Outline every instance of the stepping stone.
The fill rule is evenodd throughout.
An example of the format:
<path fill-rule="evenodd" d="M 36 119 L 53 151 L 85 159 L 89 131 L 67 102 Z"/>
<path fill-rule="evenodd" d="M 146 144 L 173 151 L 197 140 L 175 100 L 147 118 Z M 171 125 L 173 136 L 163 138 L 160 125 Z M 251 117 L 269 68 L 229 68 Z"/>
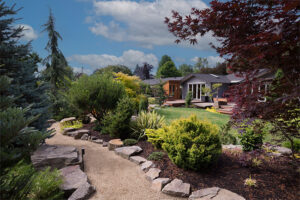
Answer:
<path fill-rule="evenodd" d="M 95 136 L 91 136 L 91 140 L 94 140 L 99 139 Z"/>
<path fill-rule="evenodd" d="M 81 140 L 88 140 L 89 135 L 88 134 L 84 134 L 81 138 Z"/>
<path fill-rule="evenodd" d="M 240 145 L 235 145 L 229 144 L 231 145 L 222 145 L 222 149 L 234 150 L 238 150 L 242 151 L 242 146 Z"/>
<path fill-rule="evenodd" d="M 74 139 L 80 139 L 84 134 L 88 134 L 89 136 L 90 131 L 86 129 L 83 129 L 75 131 L 78 133 L 74 135 Z"/>
<path fill-rule="evenodd" d="M 217 195 L 218 196 L 216 196 L 213 198 L 211 199 L 216 200 L 246 200 L 245 198 L 237 194 L 225 189 L 220 189 L 220 190 Z"/>
<path fill-rule="evenodd" d="M 76 120 L 76 118 L 74 117 L 68 117 L 70 118 L 65 118 L 60 121 L 60 123 L 69 122 L 77 121 Z"/>
<path fill-rule="evenodd" d="M 190 184 L 186 183 L 183 183 L 183 181 L 178 179 L 174 179 L 173 181 L 165 186 L 162 191 L 163 193 L 168 194 L 173 196 L 184 197 L 188 197 L 190 193 Z"/>
<path fill-rule="evenodd" d="M 65 135 L 69 132 L 72 132 L 77 130 L 74 128 L 64 128 L 62 134 Z"/>
<path fill-rule="evenodd" d="M 51 124 L 56 122 L 57 121 L 53 119 L 49 119 L 48 121 L 47 119 L 47 123 Z"/>
<path fill-rule="evenodd" d="M 93 140 L 91 141 L 98 144 L 102 144 L 103 142 L 103 140 L 99 139 L 95 139 L 97 140 Z"/>
<path fill-rule="evenodd" d="M 87 182 L 86 182 L 76 189 L 68 199 L 69 200 L 84 200 L 89 198 L 95 191 L 95 187 L 91 185 Z"/>
<path fill-rule="evenodd" d="M 108 143 L 107 142 L 103 142 L 102 146 L 105 147 L 109 146 L 108 145 Z"/>
<path fill-rule="evenodd" d="M 158 178 L 161 171 L 160 169 L 156 168 L 150 168 L 146 174 L 146 179 L 150 181 L 152 181 L 157 178 Z"/>
<path fill-rule="evenodd" d="M 119 139 L 112 139 L 114 140 L 110 140 L 108 143 L 108 148 L 110 151 L 115 149 L 116 148 L 122 147 L 123 146 L 123 142 Z"/>
<path fill-rule="evenodd" d="M 77 136 L 78 132 L 79 131 L 70 131 L 72 132 L 67 132 L 66 135 L 71 137 L 75 137 L 76 134 Z"/>
<path fill-rule="evenodd" d="M 155 167 L 155 164 L 151 161 L 147 161 L 143 163 L 142 162 L 141 167 L 142 171 L 147 172 L 151 167 Z"/>
<path fill-rule="evenodd" d="M 126 146 L 128 147 L 123 147 L 117 148 L 114 150 L 117 155 L 119 155 L 124 158 L 129 159 L 129 157 L 140 153 L 141 151 L 142 153 L 142 149 L 138 146 Z"/>
<path fill-rule="evenodd" d="M 220 190 L 220 188 L 216 187 L 210 187 L 212 188 L 207 188 L 199 190 L 192 192 L 193 193 L 189 196 L 189 200 L 197 200 L 203 198 L 207 199 L 211 199 L 216 196 L 217 196 L 217 195 Z"/>
<path fill-rule="evenodd" d="M 277 146 L 272 149 L 274 150 L 280 153 L 280 154 L 287 155 L 291 155 L 292 154 L 292 150 L 288 148 L 279 146 Z"/>
<path fill-rule="evenodd" d="M 65 193 L 68 197 L 69 196 L 82 185 L 89 182 L 86 174 L 80 169 L 79 165 L 74 165 L 76 166 L 69 166 L 61 169 L 60 171 L 63 178 L 63 183 L 60 187 Z"/>
<path fill-rule="evenodd" d="M 161 191 L 165 185 L 169 183 L 171 180 L 172 179 L 166 178 L 157 178 L 153 180 L 152 183 L 151 188 L 156 191 Z"/>
<path fill-rule="evenodd" d="M 138 156 L 132 156 L 128 159 L 133 162 L 134 162 L 134 163 L 139 165 L 147 161 L 145 158 Z"/>
<path fill-rule="evenodd" d="M 54 168 L 58 168 L 58 169 L 71 165 L 73 165 L 79 162 L 79 154 L 76 148 L 75 147 L 67 146 L 58 146 L 43 144 L 45 145 L 42 145 L 35 151 L 31 157 L 31 162 L 32 160 L 33 166 L 37 169 L 42 169 L 49 166 L 53 169 Z"/>

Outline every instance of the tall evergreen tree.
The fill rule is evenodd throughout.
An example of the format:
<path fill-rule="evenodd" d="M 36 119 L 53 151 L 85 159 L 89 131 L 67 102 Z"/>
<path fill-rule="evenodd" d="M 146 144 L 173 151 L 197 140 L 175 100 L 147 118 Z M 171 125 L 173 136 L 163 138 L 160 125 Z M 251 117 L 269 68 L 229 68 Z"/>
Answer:
<path fill-rule="evenodd" d="M 137 65 L 134 71 L 134 75 L 138 76 L 141 80 L 150 79 L 150 75 L 151 75 L 150 73 L 153 68 L 153 66 L 145 62 L 142 66 Z"/>
<path fill-rule="evenodd" d="M 158 73 L 162 67 L 166 62 L 171 61 L 173 62 L 170 56 L 166 55 L 163 55 L 159 63 L 159 66 L 158 67 L 156 76 L 160 77 L 159 76 L 159 74 Z"/>
<path fill-rule="evenodd" d="M 38 70 L 37 61 L 37 55 L 31 54 L 30 49 L 31 48 L 30 43 L 25 44 L 21 44 L 17 41 L 22 35 L 23 27 L 16 27 L 12 25 L 16 20 L 13 18 L 9 18 L 8 16 L 16 14 L 18 10 L 13 7 L 9 8 L 4 3 L 0 3 L 0 69 L 1 75 L 5 75 L 11 79 L 11 86 L 9 89 L 9 94 L 18 97 L 15 102 L 15 106 L 25 108 L 30 105 L 31 109 L 26 112 L 27 117 L 35 116 L 39 115 L 40 117 L 36 121 L 31 124 L 32 125 L 39 129 L 45 128 L 45 123 L 49 116 L 48 114 L 49 102 L 45 92 L 48 86 L 42 82 L 40 78 L 35 75 Z"/>

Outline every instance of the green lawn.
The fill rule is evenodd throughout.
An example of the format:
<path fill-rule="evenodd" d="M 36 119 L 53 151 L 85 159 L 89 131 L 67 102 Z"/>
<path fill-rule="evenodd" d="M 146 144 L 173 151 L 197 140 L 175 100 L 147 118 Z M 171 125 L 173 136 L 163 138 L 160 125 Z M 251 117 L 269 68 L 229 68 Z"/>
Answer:
<path fill-rule="evenodd" d="M 219 126 L 220 127 L 228 122 L 231 116 L 222 114 L 209 112 L 203 109 L 191 108 L 185 108 L 179 107 L 181 108 L 172 107 L 168 107 L 166 108 L 158 109 L 156 110 L 158 114 L 165 116 L 167 124 L 169 124 L 171 121 L 182 118 L 186 118 L 193 114 L 195 114 L 198 118 L 199 119 L 207 120 Z"/>

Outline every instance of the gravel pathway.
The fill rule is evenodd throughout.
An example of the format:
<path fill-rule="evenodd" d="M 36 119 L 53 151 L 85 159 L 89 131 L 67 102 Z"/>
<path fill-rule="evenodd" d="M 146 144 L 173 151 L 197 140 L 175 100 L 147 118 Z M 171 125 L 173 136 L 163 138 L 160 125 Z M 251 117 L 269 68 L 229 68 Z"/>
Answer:
<path fill-rule="evenodd" d="M 183 199 L 169 196 L 162 193 L 154 191 L 149 187 L 151 186 L 150 182 L 145 179 L 144 174 L 137 165 L 116 155 L 113 151 L 109 151 L 106 147 L 88 141 L 78 140 L 74 140 L 74 138 L 62 135 L 60 129 L 59 123 L 55 123 L 50 127 L 56 129 L 56 135 L 46 141 L 47 144 L 56 145 L 65 145 L 74 146 L 78 148 L 85 148 L 84 162 L 85 164 L 85 170 L 92 185 L 96 186 L 96 193 L 89 199 L 98 200 L 170 200 Z"/>

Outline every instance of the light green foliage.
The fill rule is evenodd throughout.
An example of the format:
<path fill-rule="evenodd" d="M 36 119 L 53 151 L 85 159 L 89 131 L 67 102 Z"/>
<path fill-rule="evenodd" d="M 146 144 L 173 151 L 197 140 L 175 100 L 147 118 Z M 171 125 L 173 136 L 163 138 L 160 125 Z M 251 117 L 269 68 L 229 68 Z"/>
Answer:
<path fill-rule="evenodd" d="M 193 66 L 191 65 L 183 64 L 179 66 L 179 71 L 181 74 L 181 76 L 186 76 L 192 73 L 193 73 Z"/>
<path fill-rule="evenodd" d="M 69 121 L 61 123 L 61 128 L 62 130 L 66 128 L 73 128 L 78 129 L 83 127 L 83 123 L 79 120 L 75 120 L 77 121 L 67 122 Z"/>
<path fill-rule="evenodd" d="M 185 106 L 188 107 L 191 105 L 192 97 L 192 93 L 189 91 L 186 96 L 185 99 Z"/>
<path fill-rule="evenodd" d="M 176 67 L 173 61 L 169 61 L 167 62 L 160 67 L 157 72 L 157 76 L 162 78 L 173 77 L 177 77 L 181 76 L 181 74 Z"/>
<path fill-rule="evenodd" d="M 21 161 L 13 167 L 5 170 L 5 175 L 0 177 L 0 186 L 1 190 L 0 194 L 1 199 L 8 199 L 17 200 L 21 199 L 28 200 L 36 200 L 45 199 L 58 200 L 63 198 L 63 192 L 58 188 L 62 183 L 62 179 L 58 170 L 50 171 L 49 167 L 46 170 L 37 172 L 31 164 L 27 164 L 23 161 Z"/>
<path fill-rule="evenodd" d="M 105 74 L 95 74 L 90 76 L 83 76 L 79 78 L 76 82 L 74 82 L 69 90 L 68 95 L 69 99 L 73 105 L 79 109 L 84 113 L 90 113 L 100 122 L 102 121 L 103 117 L 106 113 L 115 109 L 117 105 L 117 103 L 121 98 L 125 96 L 125 91 L 124 87 L 121 83 L 114 80 L 112 76 Z"/>
<path fill-rule="evenodd" d="M 130 146 L 135 145 L 139 142 L 137 140 L 133 139 L 125 139 L 123 142 L 124 146 Z"/>
<path fill-rule="evenodd" d="M 194 71 L 195 73 L 199 73 L 202 69 L 207 68 L 208 68 L 208 62 L 207 58 L 203 58 L 199 57 L 198 56 L 196 64 L 194 66 Z"/>
<path fill-rule="evenodd" d="M 162 159 L 165 154 L 164 152 L 153 152 L 148 156 L 148 160 L 153 160 L 157 161 Z"/>
<path fill-rule="evenodd" d="M 148 100 L 149 104 L 157 104 L 157 102 L 155 98 L 153 97 L 149 97 Z"/>
<path fill-rule="evenodd" d="M 138 139 L 139 140 L 144 138 L 145 136 L 145 130 L 148 129 L 157 129 L 163 126 L 164 124 L 165 119 L 154 111 L 151 112 L 141 111 L 137 117 L 136 121 L 133 123 L 132 124 L 132 128 L 133 132 L 132 135 L 133 137 Z"/>
<path fill-rule="evenodd" d="M 266 128 L 264 123 L 258 120 L 256 120 L 251 123 L 247 122 L 247 121 L 241 124 L 240 125 L 240 129 L 242 132 L 239 136 L 241 145 L 243 146 L 243 150 L 246 151 L 250 151 L 261 148 L 261 147 L 263 143 L 263 139 L 267 132 Z"/>
<path fill-rule="evenodd" d="M 299 153 L 300 151 L 300 139 L 293 139 L 293 141 L 294 151 Z M 292 147 L 291 146 L 291 142 L 287 141 L 283 143 L 283 146 L 291 149 Z"/>
<path fill-rule="evenodd" d="M 121 72 L 128 75 L 132 76 L 132 74 L 131 70 L 127 67 L 123 65 L 109 65 L 109 66 L 102 68 L 98 69 L 93 73 L 104 74 L 110 73 L 111 74 Z"/>
<path fill-rule="evenodd" d="M 234 144 L 234 145 L 238 143 L 237 137 L 233 132 L 231 128 L 231 123 L 229 122 L 226 124 L 221 126 L 220 129 L 220 133 L 219 131 L 220 135 L 221 143 L 224 144 Z"/>
<path fill-rule="evenodd" d="M 158 77 L 160 77 L 159 73 L 158 73 L 163 65 L 167 62 L 170 61 L 172 61 L 171 57 L 167 55 L 163 55 L 159 63 L 159 64 L 156 75 Z"/>
<path fill-rule="evenodd" d="M 172 122 L 170 126 L 165 126 L 155 131 L 150 130 L 147 134 L 149 141 L 157 147 L 161 146 L 167 152 L 170 159 L 178 166 L 182 168 L 195 170 L 199 170 L 205 168 L 209 166 L 217 160 L 222 151 L 219 137 L 218 132 L 218 127 L 208 122 L 204 121 L 198 120 L 196 116 L 192 116 L 187 119 L 180 119 Z"/>
<path fill-rule="evenodd" d="M 258 158 L 254 158 L 253 160 L 252 158 L 252 164 L 254 167 L 258 167 L 261 166 L 262 162 L 263 161 Z"/>
<path fill-rule="evenodd" d="M 106 115 L 104 116 L 103 123 L 102 133 L 105 134 L 109 134 L 113 137 L 117 137 L 122 139 L 126 139 L 130 133 L 131 129 L 130 128 L 130 121 L 133 114 L 135 110 L 134 105 L 134 103 L 131 98 L 127 97 L 125 97 L 118 102 L 115 110 L 110 112 Z"/>
<path fill-rule="evenodd" d="M 244 181 L 244 185 L 251 187 L 256 187 L 257 180 L 256 182 L 256 180 L 251 178 L 251 176 Z"/>

